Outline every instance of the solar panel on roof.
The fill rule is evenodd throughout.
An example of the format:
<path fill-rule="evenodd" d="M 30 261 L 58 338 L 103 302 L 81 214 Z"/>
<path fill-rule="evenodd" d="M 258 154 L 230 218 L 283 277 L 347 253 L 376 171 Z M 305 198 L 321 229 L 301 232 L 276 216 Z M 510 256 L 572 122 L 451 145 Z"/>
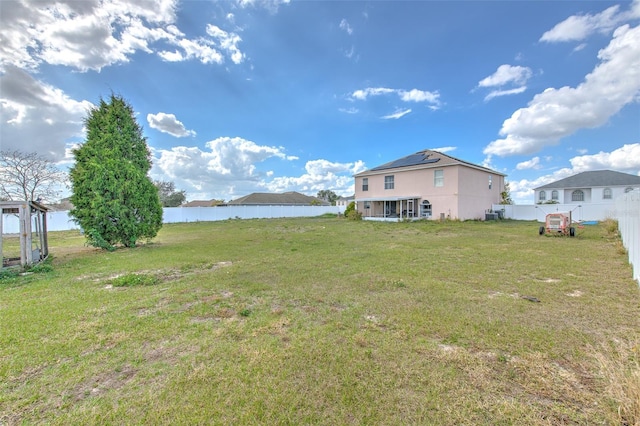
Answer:
<path fill-rule="evenodd" d="M 412 166 L 425 164 L 429 164 L 437 162 L 441 159 L 439 158 L 429 158 L 423 153 L 416 153 L 388 163 L 382 165 L 371 169 L 373 171 Z"/>

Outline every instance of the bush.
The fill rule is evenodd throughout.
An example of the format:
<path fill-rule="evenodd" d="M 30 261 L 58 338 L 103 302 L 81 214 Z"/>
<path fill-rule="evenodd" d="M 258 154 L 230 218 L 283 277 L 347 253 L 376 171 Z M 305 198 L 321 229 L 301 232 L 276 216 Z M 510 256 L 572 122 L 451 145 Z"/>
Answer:
<path fill-rule="evenodd" d="M 347 207 L 345 210 L 344 214 L 347 219 L 354 220 L 361 220 L 362 218 L 362 214 L 356 210 L 356 204 L 355 202 L 351 202 Z"/>

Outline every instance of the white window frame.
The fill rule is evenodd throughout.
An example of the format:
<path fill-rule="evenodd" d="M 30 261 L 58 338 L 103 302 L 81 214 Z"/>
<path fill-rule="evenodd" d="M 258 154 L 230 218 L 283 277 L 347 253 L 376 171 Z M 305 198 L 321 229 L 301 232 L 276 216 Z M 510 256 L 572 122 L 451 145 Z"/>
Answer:
<path fill-rule="evenodd" d="M 539 196 L 538 201 L 546 201 L 546 191 L 543 190 L 539 192 Z"/>
<path fill-rule="evenodd" d="M 612 199 L 612 192 L 611 188 L 605 188 L 603 191 L 603 199 Z"/>
<path fill-rule="evenodd" d="M 580 190 L 574 190 L 572 193 L 571 197 L 572 201 L 576 201 L 579 202 L 584 201 L 584 191 Z"/>
<path fill-rule="evenodd" d="M 394 175 L 388 175 L 384 177 L 384 189 L 387 190 L 393 190 L 395 186 L 395 182 Z"/>
<path fill-rule="evenodd" d="M 434 186 L 437 187 L 443 187 L 444 185 L 444 171 L 442 170 L 434 170 Z"/>
<path fill-rule="evenodd" d="M 362 191 L 368 191 L 369 183 L 368 184 L 368 179 L 366 176 L 362 181 Z"/>

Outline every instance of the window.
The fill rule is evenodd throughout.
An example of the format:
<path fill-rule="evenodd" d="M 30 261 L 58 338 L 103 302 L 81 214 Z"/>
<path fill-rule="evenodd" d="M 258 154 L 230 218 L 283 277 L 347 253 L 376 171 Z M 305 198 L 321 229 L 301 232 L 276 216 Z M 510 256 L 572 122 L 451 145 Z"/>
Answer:
<path fill-rule="evenodd" d="M 492 189 L 492 175 L 489 175 L 489 176 L 488 180 L 489 178 L 488 187 L 490 189 Z"/>
<path fill-rule="evenodd" d="M 384 187 L 386 189 L 394 189 L 394 176 L 392 175 L 390 176 L 385 176 L 385 180 Z"/>
<path fill-rule="evenodd" d="M 572 201 L 584 201 L 584 192 L 581 190 L 576 190 L 572 192 Z"/>
<path fill-rule="evenodd" d="M 605 188 L 603 191 L 603 199 L 612 199 L 612 190 L 609 188 Z"/>
<path fill-rule="evenodd" d="M 444 186 L 444 181 L 443 170 L 435 170 L 434 173 L 434 186 L 436 187 L 440 187 Z"/>
<path fill-rule="evenodd" d="M 420 206 L 421 212 L 421 216 L 424 217 L 431 217 L 432 215 L 432 207 L 431 203 L 427 200 L 423 200 Z"/>
<path fill-rule="evenodd" d="M 625 189 L 625 193 L 626 193 L 630 192 L 634 190 L 632 187 L 629 187 Z"/>
<path fill-rule="evenodd" d="M 364 208 L 366 209 L 370 209 L 371 205 L 369 201 L 365 201 L 364 204 Z"/>
<path fill-rule="evenodd" d="M 552 196 L 551 197 L 553 201 L 558 201 L 559 197 L 559 194 L 557 190 L 553 190 L 552 192 Z"/>
<path fill-rule="evenodd" d="M 546 192 L 544 191 L 540 191 L 539 196 L 539 201 L 546 201 Z"/>
<path fill-rule="evenodd" d="M 363 178 L 362 183 L 362 191 L 368 191 L 368 178 Z"/>

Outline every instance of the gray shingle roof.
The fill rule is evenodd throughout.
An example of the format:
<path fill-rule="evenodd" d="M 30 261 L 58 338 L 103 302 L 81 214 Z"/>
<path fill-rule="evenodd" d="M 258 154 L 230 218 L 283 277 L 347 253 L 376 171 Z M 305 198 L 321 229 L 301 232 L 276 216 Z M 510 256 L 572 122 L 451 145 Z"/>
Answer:
<path fill-rule="evenodd" d="M 330 204 L 315 197 L 308 196 L 297 192 L 291 191 L 293 192 L 279 193 L 253 193 L 228 202 L 229 205 L 307 205 L 311 205 L 312 202 L 320 203 L 320 205 L 328 205 Z"/>
<path fill-rule="evenodd" d="M 625 173 L 607 170 L 592 171 L 584 172 L 541 186 L 534 189 L 539 189 L 562 188 L 579 188 L 598 187 L 621 186 L 635 186 L 640 185 L 640 177 Z"/>
<path fill-rule="evenodd" d="M 437 151 L 429 150 L 424 150 L 381 165 L 357 174 L 356 176 L 362 176 L 374 172 L 392 169 L 408 167 L 418 167 L 422 166 L 429 167 L 438 167 L 454 165 L 465 165 L 499 175 L 503 174 L 479 165 L 455 158 Z"/>

